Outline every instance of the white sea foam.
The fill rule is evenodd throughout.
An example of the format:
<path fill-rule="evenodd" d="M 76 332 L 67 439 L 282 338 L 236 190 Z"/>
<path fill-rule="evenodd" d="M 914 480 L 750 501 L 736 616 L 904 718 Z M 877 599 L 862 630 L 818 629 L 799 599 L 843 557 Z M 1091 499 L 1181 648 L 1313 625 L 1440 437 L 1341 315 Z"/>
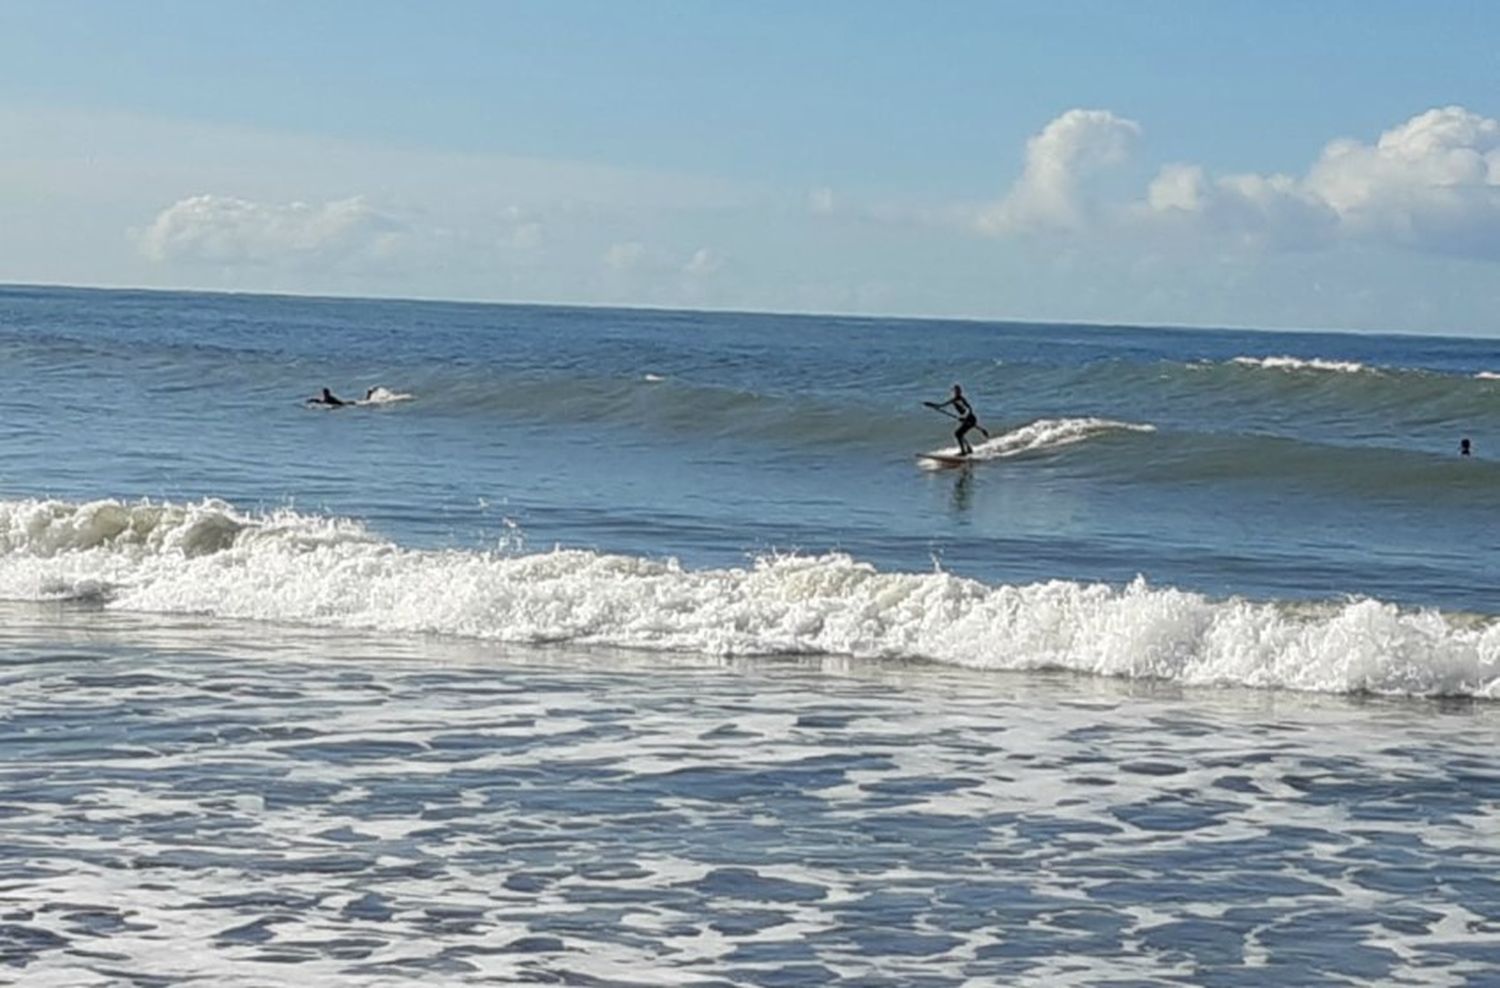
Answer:
<path fill-rule="evenodd" d="M 1475 378 L 1485 380 L 1500 380 L 1500 372 L 1486 371 L 1481 371 L 1474 375 Z"/>
<path fill-rule="evenodd" d="M 1374 372 L 1369 368 L 1360 362 L 1331 360 L 1319 358 L 1300 358 L 1289 356 L 1272 356 L 1262 357 L 1238 356 L 1232 359 L 1233 364 L 1285 371 L 1313 371 L 1349 373 Z"/>
<path fill-rule="evenodd" d="M 811 653 L 926 660 L 987 669 L 1061 669 L 1104 675 L 1323 691 L 1500 696 L 1500 623 L 1411 610 L 1372 600 L 1296 606 L 1221 600 L 1138 581 L 1125 587 L 1057 581 L 1020 586 L 992 586 L 942 573 L 886 573 L 842 555 L 767 557 L 748 567 L 688 571 L 675 562 L 570 549 L 526 555 L 408 549 L 374 537 L 355 521 L 284 512 L 250 517 L 214 501 L 190 505 L 0 501 L 0 598 L 39 600 L 91 596 L 125 610 L 200 614 L 351 629 L 442 634 L 514 642 L 565 642 L 730 655 Z"/>
<path fill-rule="evenodd" d="M 1123 422 L 1093 417 L 1084 418 L 1041 419 L 973 445 L 972 458 L 978 460 L 1005 458 L 1064 447 L 1112 433 L 1125 432 L 1148 433 L 1156 431 L 1154 425 Z M 944 455 L 957 455 L 959 449 L 955 446 L 938 451 Z"/>
<path fill-rule="evenodd" d="M 369 390 L 365 397 L 354 403 L 358 405 L 381 405 L 397 403 L 411 400 L 415 397 L 413 394 L 393 391 L 382 386 L 378 386 Z"/>

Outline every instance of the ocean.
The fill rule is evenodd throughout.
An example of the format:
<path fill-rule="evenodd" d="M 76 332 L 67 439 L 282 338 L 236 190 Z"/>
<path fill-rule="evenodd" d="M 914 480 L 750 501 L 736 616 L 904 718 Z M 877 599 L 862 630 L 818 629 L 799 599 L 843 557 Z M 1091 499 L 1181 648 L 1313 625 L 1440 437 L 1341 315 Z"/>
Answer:
<path fill-rule="evenodd" d="M 1500 346 L 1476 339 L 606 309 L 0 286 L 0 983 L 48 986 L 527 984 L 727 986 L 1500 984 L 1500 605 Z M 965 467 L 937 470 L 917 454 L 953 449 L 952 422 L 928 410 L 961 382 L 989 433 Z M 304 401 L 324 387 L 358 404 L 328 409 Z"/>

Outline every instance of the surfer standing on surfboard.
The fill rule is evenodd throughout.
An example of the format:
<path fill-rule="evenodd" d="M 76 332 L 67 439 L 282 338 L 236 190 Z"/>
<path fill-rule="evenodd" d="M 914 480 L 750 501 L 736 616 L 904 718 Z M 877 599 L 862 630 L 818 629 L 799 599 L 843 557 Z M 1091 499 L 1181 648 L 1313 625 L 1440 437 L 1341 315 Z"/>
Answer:
<path fill-rule="evenodd" d="M 942 403 L 924 402 L 928 407 L 941 411 L 950 406 L 953 410 L 952 414 L 960 423 L 954 434 L 959 446 L 961 456 L 970 456 L 973 451 L 965 437 L 968 432 L 979 427 L 977 417 L 972 407 L 964 396 L 960 384 L 954 383 L 952 397 Z"/>

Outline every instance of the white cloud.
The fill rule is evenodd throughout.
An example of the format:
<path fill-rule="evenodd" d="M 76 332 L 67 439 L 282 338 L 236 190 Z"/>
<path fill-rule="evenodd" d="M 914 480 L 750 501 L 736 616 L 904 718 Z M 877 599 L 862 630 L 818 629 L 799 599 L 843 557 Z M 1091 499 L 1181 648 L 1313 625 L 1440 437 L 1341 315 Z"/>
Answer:
<path fill-rule="evenodd" d="M 707 247 L 703 247 L 696 250 L 682 268 L 683 273 L 691 277 L 708 277 L 719 271 L 723 265 L 723 258 Z"/>
<path fill-rule="evenodd" d="M 644 245 L 638 242 L 632 241 L 613 244 L 605 251 L 603 259 L 605 265 L 612 270 L 621 272 L 628 271 L 638 266 L 645 259 L 646 251 Z"/>
<path fill-rule="evenodd" d="M 1316 195 L 1290 176 L 1241 174 L 1210 178 L 1200 166 L 1174 164 L 1163 167 L 1147 188 L 1146 198 L 1126 212 L 1127 222 L 1145 222 L 1153 226 L 1212 235 L 1245 245 L 1308 248 L 1329 243 L 1337 233 L 1338 214 Z"/>
<path fill-rule="evenodd" d="M 1214 176 L 1197 164 L 1176 163 L 1164 165 L 1137 200 L 1097 201 L 1089 197 L 1088 177 L 1125 160 L 1140 127 L 1105 110 L 1069 110 L 1028 141 L 1025 171 L 1002 200 L 976 211 L 976 223 L 982 231 L 1003 236 L 1044 232 L 1192 235 L 1243 245 L 1310 250 L 1343 241 L 1404 248 L 1433 253 L 1500 258 L 1500 122 L 1453 105 L 1427 111 L 1382 134 L 1374 145 L 1346 139 L 1330 142 L 1303 176 L 1246 173 Z"/>
<path fill-rule="evenodd" d="M 140 237 L 139 246 L 148 258 L 159 263 L 198 262 L 226 265 L 274 266 L 286 263 L 305 263 L 310 260 L 339 264 L 359 257 L 372 259 L 390 255 L 401 237 L 402 224 L 372 208 L 361 196 L 314 205 L 300 202 L 267 205 L 227 196 L 199 195 L 180 200 L 160 212 Z"/>
<path fill-rule="evenodd" d="M 0 146 L 16 153 L 0 156 L 0 276 L 3 280 L 320 293 L 575 301 L 630 300 L 639 278 L 622 287 L 597 281 L 600 254 L 619 240 L 683 244 L 687 249 L 661 262 L 662 275 L 675 274 L 708 229 L 727 237 L 778 220 L 772 207 L 785 203 L 786 192 L 714 176 L 618 167 L 607 164 L 370 143 L 129 114 L 18 105 L 0 96 Z M 640 267 L 655 271 L 653 254 Z"/>
<path fill-rule="evenodd" d="M 1028 139 L 1023 174 L 1002 201 L 982 211 L 977 219 L 980 229 L 992 233 L 1006 233 L 1080 230 L 1091 223 L 1094 206 L 1089 195 L 1088 180 L 1103 169 L 1123 161 L 1140 132 L 1139 124 L 1104 110 L 1071 109 L 1053 120 L 1038 134 Z"/>
<path fill-rule="evenodd" d="M 1305 186 L 1336 210 L 1348 234 L 1387 241 L 1417 249 L 1437 252 L 1500 256 L 1500 122 L 1457 106 L 1429 110 L 1384 133 L 1373 146 L 1347 140 L 1331 142 L 1309 173 Z"/>
<path fill-rule="evenodd" d="M 1425 114 L 1382 137 L 1374 130 L 1351 141 L 1315 142 L 1279 176 L 1208 163 L 1191 155 L 1157 174 L 1134 125 L 1102 110 L 1038 134 L 1008 206 L 961 201 L 935 177 L 926 201 L 909 201 L 872 171 L 780 187 L 774 175 L 754 183 L 585 163 L 402 147 L 132 115 L 16 105 L 0 101 L 0 179 L 0 276 L 6 280 L 349 294 L 1015 317 L 1410 330 L 1500 327 L 1500 280 L 1481 266 L 1452 264 L 1439 250 L 1495 258 L 1493 123 L 1462 108 Z M 1328 250 L 1319 255 L 1222 249 L 1234 245 L 1336 245 L 1354 242 L 1420 250 Z M 708 244 L 727 261 L 711 279 L 687 274 L 695 248 Z M 1239 124 L 1237 109 L 1225 106 L 1204 141 Z M 367 212 L 399 226 L 382 234 L 363 226 Z M 995 239 L 974 239 L 982 213 Z M 191 210 L 184 195 L 215 191 Z M 330 207 L 364 191 L 344 213 Z M 1026 236 L 1049 232 L 1056 239 L 1037 245 Z M 229 189 L 247 205 L 230 208 Z"/>
<path fill-rule="evenodd" d="M 1171 164 L 1162 168 L 1147 190 L 1147 205 L 1153 210 L 1163 213 L 1180 212 L 1189 214 L 1202 211 L 1210 194 L 1204 170 L 1198 166 L 1179 164 Z"/>

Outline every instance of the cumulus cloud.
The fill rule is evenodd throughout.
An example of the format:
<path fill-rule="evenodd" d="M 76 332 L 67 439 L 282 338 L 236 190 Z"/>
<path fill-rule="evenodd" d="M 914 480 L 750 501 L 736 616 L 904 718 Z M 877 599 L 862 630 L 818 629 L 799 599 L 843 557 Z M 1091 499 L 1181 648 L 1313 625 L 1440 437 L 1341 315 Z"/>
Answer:
<path fill-rule="evenodd" d="M 1383 134 L 1373 146 L 1347 140 L 1331 142 L 1310 172 L 1304 185 L 1335 209 L 1349 234 L 1390 241 L 1423 250 L 1500 256 L 1500 122 L 1457 106 L 1427 110 Z"/>
<path fill-rule="evenodd" d="M 1089 178 L 1126 158 L 1141 129 L 1138 124 L 1105 110 L 1071 109 L 1053 120 L 1038 134 L 1028 140 L 1023 173 L 1004 199 L 982 212 L 977 219 L 981 230 L 998 234 L 1055 230 L 1077 231 L 1091 223 L 1093 207 L 1088 186 Z"/>
<path fill-rule="evenodd" d="M 332 263 L 387 256 L 397 246 L 403 227 L 398 221 L 374 209 L 361 196 L 316 205 L 304 203 L 264 204 L 228 196 L 198 195 L 180 200 L 161 211 L 140 237 L 140 249 L 154 262 L 201 262 L 222 265 L 252 265 L 269 266 L 315 260 Z"/>
<path fill-rule="evenodd" d="M 1211 234 L 1247 245 L 1309 248 L 1329 243 L 1338 233 L 1338 218 L 1335 211 L 1297 180 L 1287 175 L 1237 174 L 1212 178 L 1198 165 L 1173 164 L 1163 167 L 1147 188 L 1144 202 L 1131 205 L 1125 215 L 1131 221 L 1145 220 L 1155 226 Z"/>
<path fill-rule="evenodd" d="M 1001 236 L 1045 232 L 1096 233 L 1174 232 L 1256 246 L 1308 249 L 1340 242 L 1360 242 L 1432 252 L 1500 258 L 1500 122 L 1453 105 L 1427 111 L 1383 133 L 1373 145 L 1345 138 L 1331 142 L 1303 175 L 1243 173 L 1212 176 L 1199 164 L 1175 163 L 1163 166 L 1138 198 L 1111 202 L 1095 201 L 1089 194 L 1089 179 L 1126 160 L 1140 128 L 1133 122 L 1100 110 L 1069 110 L 1028 141 L 1024 172 L 1003 199 L 978 211 L 975 222 L 982 231 Z"/>

